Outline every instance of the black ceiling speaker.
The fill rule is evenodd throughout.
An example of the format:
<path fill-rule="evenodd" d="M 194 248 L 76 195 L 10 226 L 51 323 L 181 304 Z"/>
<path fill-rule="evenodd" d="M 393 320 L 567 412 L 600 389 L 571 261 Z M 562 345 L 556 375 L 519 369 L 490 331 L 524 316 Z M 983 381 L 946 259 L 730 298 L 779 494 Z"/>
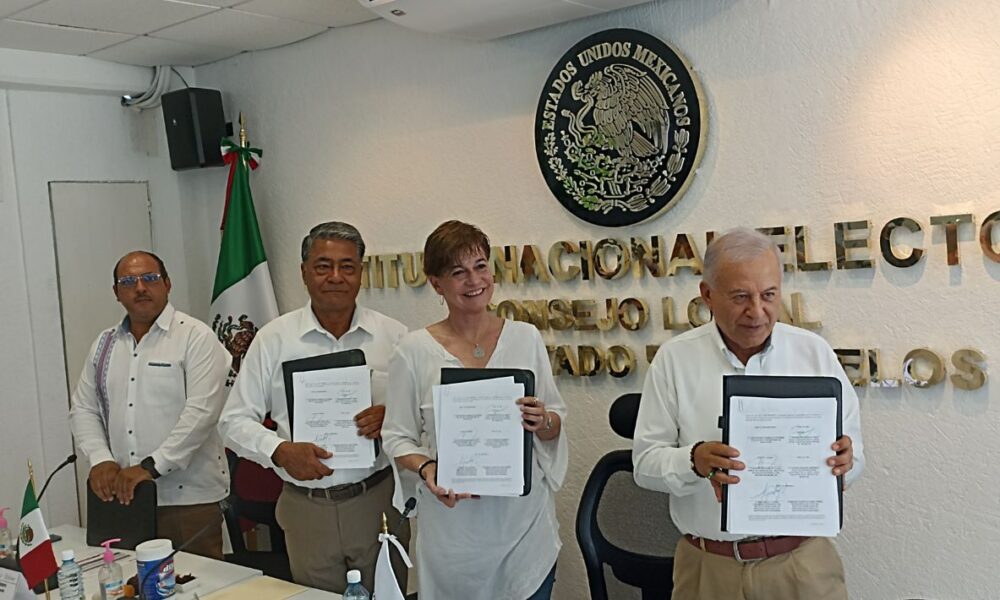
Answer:
<path fill-rule="evenodd" d="M 185 88 L 161 95 L 161 100 L 171 164 L 173 170 L 220 166 L 224 164 L 220 149 L 221 142 L 226 133 L 226 125 L 223 111 L 221 91 L 202 88 Z"/>

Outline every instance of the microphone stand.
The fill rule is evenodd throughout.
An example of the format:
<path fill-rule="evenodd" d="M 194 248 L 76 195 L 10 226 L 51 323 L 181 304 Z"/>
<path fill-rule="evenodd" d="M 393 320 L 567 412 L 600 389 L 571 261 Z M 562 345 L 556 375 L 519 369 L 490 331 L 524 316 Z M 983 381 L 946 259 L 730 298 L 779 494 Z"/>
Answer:
<path fill-rule="evenodd" d="M 41 490 L 36 497 L 36 501 L 40 501 L 48 487 L 55 474 L 70 464 L 75 463 L 77 459 L 77 454 L 71 454 L 58 466 L 52 471 L 45 481 Z"/>

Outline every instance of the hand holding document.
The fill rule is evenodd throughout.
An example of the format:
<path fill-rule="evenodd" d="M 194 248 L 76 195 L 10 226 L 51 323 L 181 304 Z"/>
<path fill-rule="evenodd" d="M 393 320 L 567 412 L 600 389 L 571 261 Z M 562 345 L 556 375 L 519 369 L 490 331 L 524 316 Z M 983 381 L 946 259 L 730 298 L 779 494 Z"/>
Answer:
<path fill-rule="evenodd" d="M 321 461 L 331 469 L 360 468 L 369 468 L 375 465 L 375 442 L 359 435 L 354 419 L 355 415 L 372 405 L 371 394 L 371 376 L 368 366 L 347 367 L 296 372 L 292 374 L 292 381 L 295 407 L 293 412 L 292 435 L 294 442 L 311 442 L 333 453 L 333 457 Z"/>
<path fill-rule="evenodd" d="M 516 400 L 524 396 L 524 386 L 514 382 L 513 376 L 435 386 L 433 391 L 436 437 L 438 455 L 437 474 L 437 485 L 461 493 L 488 496 L 520 496 L 524 489 L 524 430 L 521 423 L 521 412 Z"/>
<path fill-rule="evenodd" d="M 832 397 L 786 398 L 734 396 L 730 399 L 728 419 L 728 444 L 741 452 L 739 459 L 747 468 L 739 473 L 740 483 L 728 486 L 724 529 L 733 533 L 751 535 L 835 536 L 840 529 L 840 499 L 839 484 L 826 461 L 834 454 L 830 447 L 837 439 L 837 399 Z"/>

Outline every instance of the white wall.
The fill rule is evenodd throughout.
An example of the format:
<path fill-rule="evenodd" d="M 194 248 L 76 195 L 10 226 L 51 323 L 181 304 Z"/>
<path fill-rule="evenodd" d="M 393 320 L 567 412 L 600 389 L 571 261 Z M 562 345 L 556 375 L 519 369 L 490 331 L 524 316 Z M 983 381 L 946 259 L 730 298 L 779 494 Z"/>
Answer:
<path fill-rule="evenodd" d="M 72 451 L 67 415 L 68 401 L 48 185 L 49 181 L 148 181 L 152 207 L 153 243 L 175 278 L 172 301 L 186 309 L 188 296 L 184 240 L 179 209 L 180 179 L 170 168 L 160 111 L 136 114 L 119 106 L 120 94 L 144 89 L 151 77 L 151 69 L 121 66 L 90 59 L 0 49 L 0 278 L 4 290 L 0 297 L 0 333 L 0 438 L 4 454 L 0 466 L 0 504 L 15 507 L 11 515 L 16 524 L 26 479 L 26 460 L 33 460 L 39 487 L 47 474 Z M 49 524 L 78 523 L 77 495 L 70 471 L 55 479 L 42 504 Z M 107 302 L 116 302 L 110 288 L 110 268 L 108 264 L 108 277 L 93 284 L 108 289 Z M 92 323 L 95 335 L 110 323 Z M 116 235 L 110 229 L 100 235 Z M 70 388 L 78 375 L 72 374 Z"/>
<path fill-rule="evenodd" d="M 607 236 L 695 234 L 737 226 L 808 225 L 820 258 L 833 259 L 833 222 L 870 218 L 877 228 L 896 216 L 912 216 L 925 227 L 926 260 L 911 270 L 894 269 L 878 258 L 875 270 L 786 275 L 786 292 L 803 292 L 809 318 L 823 320 L 822 334 L 837 347 L 880 347 L 885 369 L 898 376 L 905 352 L 924 345 L 947 357 L 960 347 L 978 348 L 992 361 L 1000 360 L 994 317 L 1000 266 L 984 259 L 970 229 L 961 234 L 962 266 L 945 265 L 943 234 L 928 224 L 930 216 L 971 211 L 979 221 L 1000 207 L 1000 99 L 1000 10 L 992 0 L 876 0 L 804 2 L 672 0 L 491 42 L 474 43 L 414 33 L 381 21 L 338 30 L 289 47 L 241 56 L 196 70 L 201 85 L 223 89 L 230 112 L 245 111 L 253 142 L 265 151 L 253 184 L 280 305 L 286 311 L 306 300 L 297 271 L 299 241 L 312 224 L 333 218 L 358 224 L 373 253 L 419 250 L 428 231 L 445 219 L 460 218 L 480 224 L 496 243 L 547 245 L 557 240 L 596 240 Z M 869 469 L 847 496 L 846 529 L 839 539 L 853 598 L 996 597 L 991 574 L 1000 549 L 1000 487 L 989 474 L 993 443 L 1000 431 L 996 385 L 965 393 L 947 383 L 931 389 L 861 390 Z M 574 219 L 551 197 L 536 167 L 532 129 L 535 105 L 548 72 L 565 50 L 590 33 L 617 26 L 638 28 L 664 38 L 686 55 L 700 73 L 710 109 L 708 149 L 693 187 L 669 214 L 623 232 L 596 228 Z M 614 396 L 641 388 L 644 361 L 639 373 L 623 380 L 562 378 L 559 383 L 570 407 L 571 475 L 558 500 L 564 543 L 556 595 L 563 600 L 585 597 L 585 578 L 573 531 L 577 498 L 591 466 L 605 451 L 626 445 L 606 427 L 606 410 Z M 199 193 L 183 200 L 193 305 L 209 302 L 221 203 L 220 176 L 206 171 L 187 179 Z M 496 297 L 571 298 L 695 296 L 697 279 L 688 277 L 499 288 Z M 403 289 L 363 291 L 362 301 L 417 328 L 443 315 L 431 289 Z M 598 344 L 626 342 L 636 348 L 671 336 L 654 325 L 639 333 L 602 335 Z M 548 341 L 585 344 L 589 337 L 548 332 Z"/>

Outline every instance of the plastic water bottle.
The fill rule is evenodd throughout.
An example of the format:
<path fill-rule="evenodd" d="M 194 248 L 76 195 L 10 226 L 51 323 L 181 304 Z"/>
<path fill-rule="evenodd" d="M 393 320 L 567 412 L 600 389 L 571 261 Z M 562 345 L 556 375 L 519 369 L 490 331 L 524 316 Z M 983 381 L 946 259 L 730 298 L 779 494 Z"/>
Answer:
<path fill-rule="evenodd" d="M 342 596 L 343 600 L 370 600 L 370 594 L 361 583 L 361 574 L 359 570 L 350 570 L 347 574 L 347 580 L 348 586 Z"/>
<path fill-rule="evenodd" d="M 75 555 L 72 549 L 62 551 L 61 556 L 63 562 L 58 571 L 57 579 L 61 600 L 85 600 L 85 596 L 82 570 L 75 561 Z"/>

